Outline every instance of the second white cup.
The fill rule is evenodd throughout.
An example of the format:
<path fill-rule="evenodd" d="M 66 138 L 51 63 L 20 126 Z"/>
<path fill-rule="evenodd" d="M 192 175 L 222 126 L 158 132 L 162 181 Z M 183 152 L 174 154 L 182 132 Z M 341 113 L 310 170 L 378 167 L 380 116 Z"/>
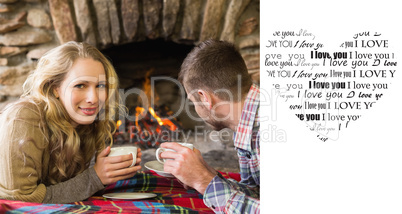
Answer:
<path fill-rule="evenodd" d="M 131 146 L 126 146 L 122 147 L 115 147 L 111 148 L 111 150 L 108 156 L 118 156 L 123 155 L 132 154 L 133 158 L 133 161 L 130 167 L 134 166 L 136 162 L 137 151 L 137 147 Z"/>
<path fill-rule="evenodd" d="M 159 162 L 163 164 L 167 159 L 164 159 L 160 157 L 160 153 L 164 152 L 165 151 L 171 151 L 175 152 L 176 151 L 172 149 L 158 148 L 156 151 L 156 157 Z M 193 144 L 187 143 L 177 143 L 179 144 L 186 147 L 191 149 L 192 151 L 194 147 Z"/>

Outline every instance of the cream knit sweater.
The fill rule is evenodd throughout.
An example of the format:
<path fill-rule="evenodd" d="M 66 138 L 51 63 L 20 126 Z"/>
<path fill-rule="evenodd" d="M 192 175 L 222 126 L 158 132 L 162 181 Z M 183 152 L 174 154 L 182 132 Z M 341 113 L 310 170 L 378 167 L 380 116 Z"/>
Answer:
<path fill-rule="evenodd" d="M 89 197 L 104 187 L 92 166 L 75 177 L 59 184 L 46 186 L 44 183 L 48 174 L 49 160 L 50 156 L 48 146 L 48 132 L 46 124 L 42 115 L 42 108 L 32 103 L 26 102 L 22 105 L 18 105 L 8 109 L 0 115 L 0 198 L 4 199 L 48 203 L 68 203 L 83 200 Z"/>

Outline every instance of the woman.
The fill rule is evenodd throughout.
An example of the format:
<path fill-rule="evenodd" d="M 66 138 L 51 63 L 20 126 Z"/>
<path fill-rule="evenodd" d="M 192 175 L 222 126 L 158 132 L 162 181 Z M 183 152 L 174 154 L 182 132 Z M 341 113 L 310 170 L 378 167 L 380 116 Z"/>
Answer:
<path fill-rule="evenodd" d="M 140 168 L 141 152 L 138 152 L 135 166 L 129 167 L 133 160 L 132 154 L 113 157 L 108 157 L 110 146 L 106 148 L 105 144 L 112 143 L 112 134 L 116 129 L 112 118 L 120 108 L 119 101 L 117 76 L 114 69 L 108 60 L 94 47 L 84 43 L 69 42 L 47 52 L 39 61 L 36 69 L 28 78 L 24 84 L 24 92 L 19 101 L 6 107 L 0 116 L 0 198 L 15 200 L 49 203 L 67 203 L 86 199 L 109 184 L 124 179 L 132 177 Z M 95 160 L 95 164 L 91 164 L 91 160 Z"/>

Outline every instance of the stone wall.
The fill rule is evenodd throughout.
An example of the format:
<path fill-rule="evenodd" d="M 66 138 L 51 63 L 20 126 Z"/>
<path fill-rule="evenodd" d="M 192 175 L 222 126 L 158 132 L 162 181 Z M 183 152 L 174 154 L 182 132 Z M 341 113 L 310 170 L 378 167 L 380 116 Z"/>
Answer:
<path fill-rule="evenodd" d="M 259 0 L 102 0 L 0 0 L 0 109 L 7 103 L 18 98 L 22 92 L 21 86 L 29 73 L 35 68 L 35 61 L 51 48 L 71 40 L 84 41 L 97 46 L 101 50 L 113 46 L 159 38 L 178 43 L 189 44 L 195 44 L 208 38 L 214 38 L 234 42 L 239 48 L 254 79 L 259 82 Z"/>

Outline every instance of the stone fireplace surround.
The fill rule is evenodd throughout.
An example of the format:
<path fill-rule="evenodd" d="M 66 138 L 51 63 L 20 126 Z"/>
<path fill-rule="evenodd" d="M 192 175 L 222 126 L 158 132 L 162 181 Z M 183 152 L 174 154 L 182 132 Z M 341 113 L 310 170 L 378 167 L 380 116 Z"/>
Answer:
<path fill-rule="evenodd" d="M 259 0 L 46 0 L 0 0 L 0 110 L 7 104 L 15 100 L 22 94 L 22 85 L 29 73 L 35 68 L 36 60 L 51 48 L 71 40 L 78 41 L 85 41 L 98 47 L 102 52 L 113 47 L 156 40 L 162 40 L 179 44 L 195 45 L 204 40 L 210 38 L 220 39 L 232 42 L 238 47 L 254 80 L 259 83 Z M 213 155 L 206 161 L 217 167 L 229 168 L 232 172 L 237 170 L 224 163 L 235 157 L 235 153 L 223 152 L 227 147 L 231 147 L 230 139 L 229 142 L 199 145 L 200 149 L 207 157 Z M 123 73 L 132 72 L 134 76 L 143 76 L 144 70 L 123 70 Z M 197 136 L 192 136 L 190 140 L 197 142 Z M 162 75 L 157 72 L 152 75 Z M 149 151 L 150 157 L 153 151 Z M 174 73 L 170 76 L 175 77 Z M 143 156 L 147 157 L 148 153 Z"/>

